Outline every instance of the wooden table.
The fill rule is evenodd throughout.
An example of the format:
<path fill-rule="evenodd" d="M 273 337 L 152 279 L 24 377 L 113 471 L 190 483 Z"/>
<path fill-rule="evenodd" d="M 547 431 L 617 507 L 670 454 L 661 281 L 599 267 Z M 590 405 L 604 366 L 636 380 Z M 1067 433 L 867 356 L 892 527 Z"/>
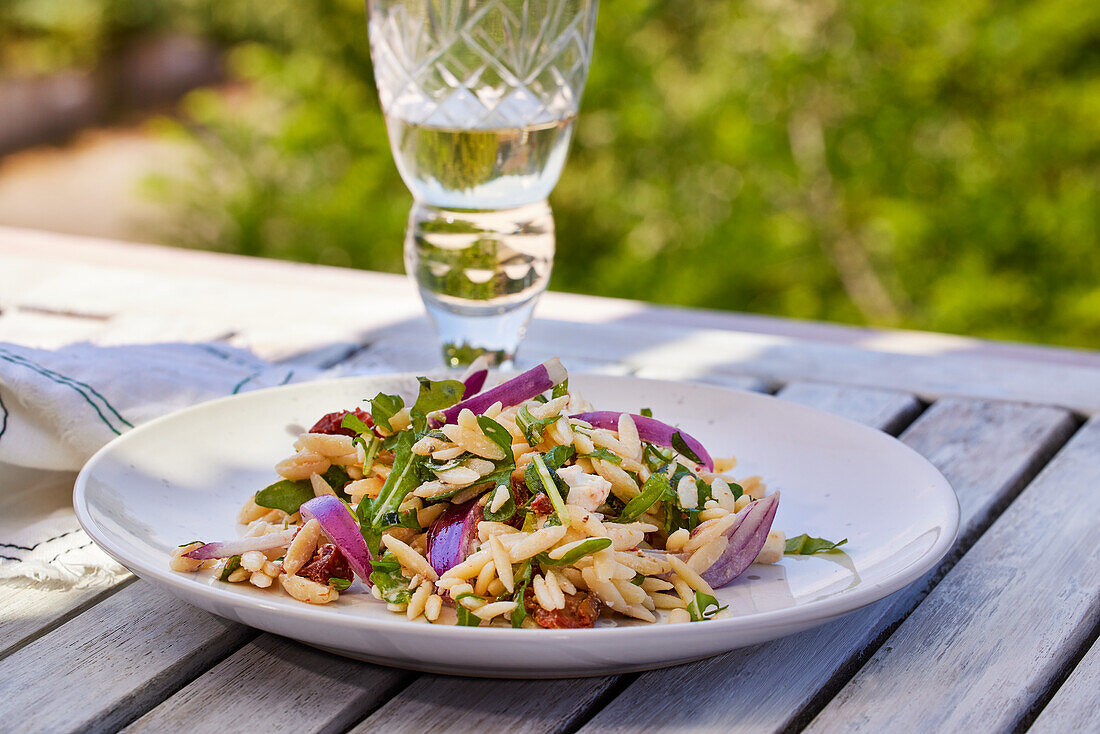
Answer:
<path fill-rule="evenodd" d="M 678 378 L 773 393 L 887 430 L 930 459 L 949 479 L 961 498 L 962 524 L 957 544 L 937 570 L 901 592 L 819 629 L 680 667 L 638 674 L 560 681 L 477 680 L 427 675 L 345 660 L 204 613 L 135 578 L 73 590 L 7 583 L 0 590 L 0 731 L 353 731 L 420 732 L 429 730 L 630 732 L 635 731 L 1100 731 L 1100 417 L 1100 353 L 981 342 L 933 334 L 878 331 L 751 316 L 665 308 L 609 299 L 550 294 L 543 300 L 520 357 L 525 364 L 558 354 L 572 370 Z M 0 229 L 0 340 L 47 347 L 84 339 L 102 343 L 215 339 L 250 347 L 264 357 L 325 367 L 341 364 L 360 370 L 422 369 L 439 363 L 435 343 L 410 284 L 395 276 Z"/>

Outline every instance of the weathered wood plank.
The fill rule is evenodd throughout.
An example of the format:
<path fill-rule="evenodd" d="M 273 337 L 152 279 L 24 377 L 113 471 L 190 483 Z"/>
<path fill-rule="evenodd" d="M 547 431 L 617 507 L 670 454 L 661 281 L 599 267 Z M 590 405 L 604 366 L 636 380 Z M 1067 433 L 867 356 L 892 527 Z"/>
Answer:
<path fill-rule="evenodd" d="M 419 734 L 434 730 L 493 732 L 508 732 L 512 734 L 539 734 L 568 730 L 579 717 L 592 707 L 615 682 L 615 677 L 562 680 L 505 680 L 471 679 L 425 675 L 348 733 L 355 734 L 375 732 Z"/>
<path fill-rule="evenodd" d="M 677 381 L 681 380 L 733 389 L 771 393 L 779 384 L 757 376 L 726 373 L 707 373 L 696 375 L 682 369 L 668 366 L 661 367 L 643 367 L 630 370 L 633 375 L 642 378 Z"/>
<path fill-rule="evenodd" d="M 106 598 L 117 589 L 117 583 L 87 585 L 76 588 L 54 588 L 29 580 L 0 580 L 0 660 L 31 642 L 40 635 Z"/>
<path fill-rule="evenodd" d="M 1100 692 L 1100 642 L 1094 642 L 1090 649 L 1052 699 L 1041 712 L 1029 731 L 1035 734 L 1062 734 L 1066 732 L 1100 732 L 1100 706 L 1097 699 Z"/>
<path fill-rule="evenodd" d="M 961 517 L 958 545 L 965 549 L 981 534 L 1066 441 L 1076 428 L 1076 420 L 1061 409 L 1006 403 L 994 403 L 956 399 L 944 399 L 934 404 L 902 437 L 904 442 L 927 458 L 948 476 L 959 497 Z M 947 474 L 943 467 L 950 467 L 951 474 Z M 997 436 L 1007 437 L 999 442 Z"/>
<path fill-rule="evenodd" d="M 181 685 L 254 636 L 253 630 L 212 616 L 171 597 L 144 582 L 137 581 L 3 660 L 0 678 L 0 697 L 7 712 L 18 712 L 20 732 L 89 732 L 112 731 L 149 709 Z"/>
<path fill-rule="evenodd" d="M 235 328 L 238 342 L 271 359 L 336 342 L 370 343 L 381 340 L 434 341 L 412 285 L 398 276 L 7 230 L 0 229 L 0 294 L 19 293 L 19 305 L 59 310 L 83 310 L 91 304 L 110 319 L 99 339 L 118 339 L 141 332 L 153 338 L 168 325 L 182 335 Z M 693 322 L 691 312 L 626 301 L 550 293 L 542 301 L 524 346 L 530 352 L 627 362 L 631 368 L 691 368 L 691 375 L 726 372 L 782 382 L 807 379 L 903 390 L 928 399 L 955 395 L 1059 405 L 1090 414 L 1100 410 L 1100 355 L 1091 352 L 998 345 L 940 335 L 859 330 L 794 322 L 786 329 L 779 320 L 765 334 L 760 323 L 737 332 L 740 316 L 705 313 Z M 152 277 L 158 288 L 147 287 Z"/>
<path fill-rule="evenodd" d="M 402 278 L 347 270 L 175 250 L 76 240 L 89 246 L 70 257 L 50 258 L 47 252 L 27 251 L 0 256 L 0 307 L 19 315 L 37 312 L 92 312 L 95 316 L 75 338 L 88 338 L 97 343 L 219 340 L 232 334 L 234 345 L 246 346 L 267 359 L 278 359 L 344 342 L 366 344 L 364 334 L 372 329 L 424 320 L 423 309 L 413 291 Z M 55 347 L 65 342 L 64 330 L 79 327 L 80 319 L 60 324 L 58 332 L 29 333 L 18 321 L 7 327 L 13 338 L 30 346 Z M 16 249 L 0 230 L 0 253 Z M 6 338 L 0 323 L 0 340 Z"/>
<path fill-rule="evenodd" d="M 1091 365 L 1036 363 L 968 353 L 928 352 L 915 348 L 911 354 L 844 344 L 816 342 L 775 335 L 697 328 L 674 328 L 623 319 L 612 323 L 575 322 L 557 319 L 553 311 L 545 307 L 531 324 L 522 349 L 570 358 L 590 356 L 595 349 L 602 358 L 623 364 L 639 372 L 674 374 L 683 379 L 696 380 L 713 373 L 752 376 L 771 382 L 811 380 L 910 392 L 929 402 L 945 396 L 1050 404 L 1089 414 L 1100 411 L 1100 371 Z M 384 326 L 372 332 L 374 338 L 395 346 L 399 341 L 420 341 L 431 337 L 405 325 Z M 877 345 L 903 350 L 904 337 L 878 340 Z"/>
<path fill-rule="evenodd" d="M 1094 499 L 1100 480 L 1100 419 L 1093 419 L 1076 434 L 840 692 L 811 723 L 806 731 L 821 732 L 841 729 L 875 732 L 896 729 L 923 731 L 1010 731 L 1024 720 L 1030 709 L 1058 678 L 1073 655 L 1087 641 L 1100 619 L 1100 553 L 1095 534 L 1100 524 L 1100 507 Z"/>
<path fill-rule="evenodd" d="M 307 281 L 325 291 L 344 287 L 353 292 L 360 288 L 385 298 L 401 297 L 416 302 L 415 290 L 404 276 L 255 258 L 21 229 L 0 227 L 0 256 L 8 260 L 0 274 L 0 297 L 20 294 L 40 280 L 43 260 L 53 268 L 66 263 L 141 270 L 147 276 L 214 276 L 242 282 L 259 281 L 275 285 L 294 285 Z M 543 298 L 535 318 L 555 318 L 568 321 L 667 327 L 680 330 L 709 329 L 776 335 L 796 339 L 912 354 L 948 354 L 996 357 L 1013 360 L 1100 367 L 1100 356 L 1096 352 L 1005 342 L 994 342 L 949 334 L 877 329 L 761 315 L 643 304 L 634 301 L 550 292 Z M 3 276 L 22 260 L 27 270 L 13 274 L 10 283 Z"/>
<path fill-rule="evenodd" d="M 929 402 L 947 395 L 1057 405 L 1089 414 L 1100 411 L 1100 372 L 1091 366 L 1049 365 L 951 352 L 906 353 L 800 340 L 774 335 L 731 332 L 709 329 L 677 329 L 619 324 L 608 330 L 605 325 L 568 323 L 544 319 L 533 321 L 526 340 L 529 347 L 552 348 L 565 355 L 581 352 L 597 342 L 604 356 L 634 367 L 690 369 L 688 376 L 717 372 L 751 375 L 778 381 L 813 380 L 912 392 Z"/>
<path fill-rule="evenodd" d="M 300 734 L 344 731 L 414 678 L 415 673 L 358 662 L 272 635 L 263 634 L 196 679 L 125 729 L 133 734 L 155 732 L 186 732 L 219 734 L 239 729 L 244 721 L 252 731 L 292 731 Z"/>
<path fill-rule="evenodd" d="M 811 382 L 796 382 L 788 385 L 776 394 L 783 399 L 812 407 L 872 426 L 889 433 L 895 434 L 910 423 L 921 412 L 923 405 L 912 395 L 902 392 L 869 388 L 854 388 L 850 386 Z"/>
<path fill-rule="evenodd" d="M 0 317 L 0 341 L 47 347 L 57 347 L 77 341 L 93 341 L 106 330 L 106 324 L 100 320 L 70 317 L 62 315 L 23 311 L 12 307 L 4 309 Z"/>
<path fill-rule="evenodd" d="M 861 655 L 917 604 L 934 577 L 933 571 L 925 579 L 875 604 L 822 627 L 768 643 L 669 670 L 644 673 L 582 729 L 586 732 L 631 732 L 657 719 L 670 729 L 695 732 L 752 732 L 785 730 L 799 722 L 818 700 L 825 699 L 857 666 Z M 1073 420 L 1062 410 L 1026 406 L 951 400 L 934 404 L 902 434 L 902 440 L 930 458 L 949 479 L 962 499 L 962 538 L 980 533 L 989 509 L 1014 495 L 1072 430 Z M 652 691 L 691 690 L 690 703 L 673 697 L 656 704 Z"/>
<path fill-rule="evenodd" d="M 378 374 L 409 371 L 422 373 L 442 370 L 439 345 L 434 335 L 425 330 L 421 339 L 410 341 L 403 339 L 388 339 L 376 340 L 341 363 L 341 370 L 349 374 Z M 569 372 L 621 375 L 629 373 L 626 367 L 600 358 L 598 346 L 585 355 L 572 355 L 562 360 L 564 365 Z M 536 349 L 521 346 L 516 362 L 517 369 L 524 369 L 559 355 Z"/>

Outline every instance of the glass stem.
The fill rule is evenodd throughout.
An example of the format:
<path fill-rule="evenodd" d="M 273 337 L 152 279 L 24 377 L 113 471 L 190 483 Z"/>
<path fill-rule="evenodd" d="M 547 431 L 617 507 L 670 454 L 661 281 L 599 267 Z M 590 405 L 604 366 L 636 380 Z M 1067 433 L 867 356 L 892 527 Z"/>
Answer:
<path fill-rule="evenodd" d="M 446 209 L 416 202 L 411 210 L 405 241 L 405 270 L 414 281 L 441 340 L 444 363 L 449 366 L 466 365 L 482 353 L 490 354 L 498 365 L 510 367 L 537 300 L 549 282 L 554 252 L 554 222 L 549 204 L 545 200 L 516 208 L 496 210 L 468 210 Z"/>

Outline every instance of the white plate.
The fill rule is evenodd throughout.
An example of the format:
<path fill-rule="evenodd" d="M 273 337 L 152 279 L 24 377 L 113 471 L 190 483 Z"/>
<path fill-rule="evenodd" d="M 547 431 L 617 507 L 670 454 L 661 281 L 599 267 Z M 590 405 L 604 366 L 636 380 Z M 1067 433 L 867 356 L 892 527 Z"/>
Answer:
<path fill-rule="evenodd" d="M 849 539 L 844 556 L 787 557 L 777 566 L 756 565 L 717 594 L 734 616 L 691 625 L 600 623 L 596 629 L 544 630 L 457 627 L 406 621 L 365 593 L 344 593 L 334 605 L 310 606 L 295 601 L 280 591 L 214 581 L 208 573 L 186 574 L 169 571 L 169 555 L 177 545 L 197 539 L 237 538 L 236 512 L 248 495 L 274 480 L 273 464 L 290 453 L 294 436 L 327 412 L 353 407 L 378 391 L 410 393 L 408 376 L 350 378 L 263 390 L 199 405 L 138 427 L 100 450 L 80 472 L 73 501 L 82 526 L 104 550 L 144 579 L 197 606 L 227 618 L 352 657 L 402 667 L 456 674 L 515 677 L 559 677 L 631 671 L 677 664 L 787 635 L 828 621 L 895 592 L 930 570 L 955 541 L 959 513 L 956 495 L 942 475 L 921 456 L 889 436 L 853 422 L 767 396 L 712 387 L 628 378 L 574 375 L 570 383 L 599 409 L 637 410 L 643 406 L 697 436 L 715 456 L 735 454 L 739 460 L 736 476 L 764 475 L 769 488 L 783 491 L 774 527 L 787 533 Z"/>

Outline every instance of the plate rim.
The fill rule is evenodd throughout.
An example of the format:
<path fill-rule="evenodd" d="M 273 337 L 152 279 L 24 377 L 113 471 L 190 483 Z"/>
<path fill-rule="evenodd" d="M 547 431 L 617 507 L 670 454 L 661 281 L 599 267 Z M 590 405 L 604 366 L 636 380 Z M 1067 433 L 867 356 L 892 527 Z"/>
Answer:
<path fill-rule="evenodd" d="M 222 404 L 260 399 L 273 393 L 306 392 L 359 382 L 413 380 L 424 372 L 399 372 L 335 377 L 265 388 L 206 401 L 154 418 L 111 440 L 88 459 L 76 477 L 72 504 L 81 527 L 101 549 L 140 578 L 156 584 L 178 598 L 224 617 L 206 606 L 189 601 L 193 594 L 215 605 L 243 606 L 303 622 L 321 622 L 348 630 L 383 634 L 416 632 L 445 639 L 530 640 L 532 634 L 581 640 L 596 635 L 623 638 L 654 634 L 653 624 L 575 629 L 516 629 L 508 627 L 465 627 L 457 625 L 419 624 L 393 614 L 394 619 L 332 614 L 325 605 L 289 605 L 272 603 L 253 595 L 194 581 L 193 574 L 185 575 L 129 556 L 113 544 L 111 534 L 99 527 L 90 515 L 87 496 L 89 480 L 97 465 L 127 441 L 157 429 L 159 425 Z M 797 625 L 803 630 L 855 611 L 903 589 L 935 567 L 954 546 L 960 528 L 960 505 L 957 493 L 946 478 L 929 460 L 894 436 L 857 421 L 793 401 L 785 401 L 775 395 L 705 383 L 646 378 L 629 375 L 605 375 L 577 371 L 578 376 L 616 381 L 622 380 L 672 388 L 686 387 L 732 393 L 753 401 L 777 403 L 843 423 L 861 433 L 876 436 L 875 440 L 887 439 L 929 469 L 936 484 L 951 498 L 945 530 L 924 554 L 888 577 L 821 599 L 779 609 L 755 612 L 730 618 L 708 620 L 705 630 L 691 625 L 659 625 L 661 634 L 670 639 L 697 635 L 707 631 L 723 637 Z M 490 376 L 507 376 L 509 372 L 493 371 Z"/>

